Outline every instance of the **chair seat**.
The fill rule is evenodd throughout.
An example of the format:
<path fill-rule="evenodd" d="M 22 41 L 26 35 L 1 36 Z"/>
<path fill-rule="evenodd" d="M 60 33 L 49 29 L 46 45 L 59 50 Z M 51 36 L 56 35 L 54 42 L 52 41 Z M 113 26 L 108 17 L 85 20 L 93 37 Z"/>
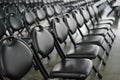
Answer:
<path fill-rule="evenodd" d="M 103 16 L 101 20 L 110 20 L 115 21 L 115 17 L 109 17 L 111 16 L 107 17 L 104 16 L 104 18 Z"/>
<path fill-rule="evenodd" d="M 88 59 L 67 59 L 65 60 L 60 62 L 56 64 L 50 73 L 50 75 L 54 78 L 56 77 L 59 78 L 57 77 L 62 78 L 77 79 L 85 79 L 90 73 L 92 69 L 93 65 L 92 61 Z"/>
<path fill-rule="evenodd" d="M 99 46 L 95 45 L 89 45 L 85 44 L 87 45 L 80 45 L 75 49 L 71 49 L 66 56 L 66 57 L 71 58 L 82 58 L 95 59 L 99 53 L 104 53 L 104 52 Z"/>
<path fill-rule="evenodd" d="M 107 30 L 101 29 L 92 29 L 89 33 L 88 35 L 101 35 L 106 36 L 108 32 Z"/>
<path fill-rule="evenodd" d="M 102 25 L 96 26 L 97 27 L 90 29 L 93 30 L 98 30 L 100 31 L 96 33 L 102 33 L 101 29 L 102 30 L 106 30 L 102 32 L 105 34 L 100 34 L 105 36 L 107 32 L 108 33 L 114 41 L 115 37 L 115 33 L 114 35 L 113 31 L 110 30 L 112 30 L 110 26 L 109 24 L 109 27 L 106 23 L 106 25 Z"/>
<path fill-rule="evenodd" d="M 97 25 L 93 26 L 96 27 L 92 29 L 103 29 L 110 30 L 111 26 L 110 28 L 110 25 L 106 24 L 100 24 L 102 25 Z"/>
<path fill-rule="evenodd" d="M 108 24 L 112 25 L 113 23 L 113 21 L 107 20 L 100 20 L 98 24 Z"/>
<path fill-rule="evenodd" d="M 81 43 L 85 43 L 83 42 L 88 43 L 95 43 L 102 44 L 104 41 L 104 37 L 100 36 L 96 35 L 98 36 L 86 35 L 83 39 Z"/>

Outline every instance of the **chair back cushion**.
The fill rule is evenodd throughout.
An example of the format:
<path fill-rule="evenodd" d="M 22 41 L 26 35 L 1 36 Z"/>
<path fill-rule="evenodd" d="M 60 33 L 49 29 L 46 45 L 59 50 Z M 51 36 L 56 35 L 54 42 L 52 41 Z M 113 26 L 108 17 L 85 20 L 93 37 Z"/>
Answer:
<path fill-rule="evenodd" d="M 17 80 L 24 76 L 30 69 L 32 65 L 33 58 L 33 54 L 31 50 L 25 42 L 21 40 L 19 40 L 15 38 L 10 38 L 10 41 L 6 43 L 4 41 L 2 42 L 1 40 L 0 51 L 0 69 L 1 73 L 12 80 Z"/>
<path fill-rule="evenodd" d="M 37 52 L 41 54 L 44 59 L 46 57 L 53 51 L 54 47 L 54 40 L 51 34 L 50 35 L 50 31 L 49 33 L 48 31 L 44 29 L 40 29 L 38 27 L 34 28 L 34 29 L 32 33 L 33 44 Z"/>

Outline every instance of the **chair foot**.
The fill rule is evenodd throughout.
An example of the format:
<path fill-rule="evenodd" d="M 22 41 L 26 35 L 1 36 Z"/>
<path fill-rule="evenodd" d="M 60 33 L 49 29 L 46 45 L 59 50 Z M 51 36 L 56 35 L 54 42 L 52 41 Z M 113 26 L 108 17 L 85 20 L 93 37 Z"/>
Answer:
<path fill-rule="evenodd" d="M 112 29 L 110 27 L 110 31 L 113 33 L 114 37 L 115 39 L 116 37 L 116 36 Z"/>

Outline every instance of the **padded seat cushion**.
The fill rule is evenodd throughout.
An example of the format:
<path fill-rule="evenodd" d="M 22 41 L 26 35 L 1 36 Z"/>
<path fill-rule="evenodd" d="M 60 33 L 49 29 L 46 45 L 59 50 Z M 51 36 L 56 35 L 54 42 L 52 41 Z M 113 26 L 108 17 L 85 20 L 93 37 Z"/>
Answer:
<path fill-rule="evenodd" d="M 83 40 L 82 42 L 93 43 L 97 43 L 102 44 L 104 40 L 104 37 L 100 36 L 97 35 L 97 36 L 86 35 Z"/>
<path fill-rule="evenodd" d="M 96 24 L 108 24 L 113 25 L 113 21 L 103 20 L 104 21 L 100 21 Z"/>
<path fill-rule="evenodd" d="M 107 17 L 104 16 L 104 18 L 103 16 L 101 20 L 110 20 L 115 21 L 115 17 L 109 17 L 111 16 Z"/>
<path fill-rule="evenodd" d="M 91 60 L 85 59 L 67 59 L 65 60 L 60 62 L 55 65 L 51 72 L 51 76 L 53 77 L 57 77 L 58 79 L 58 77 L 63 78 L 70 78 L 77 79 L 77 78 L 81 79 L 85 79 L 90 73 L 92 69 L 93 64 Z"/>
<path fill-rule="evenodd" d="M 95 45 L 89 45 L 85 44 L 87 45 L 81 45 L 79 46 L 75 49 L 71 49 L 67 55 L 65 55 L 69 58 L 87 58 L 92 59 L 96 58 L 96 56 L 100 53 L 105 53 L 103 51 L 99 46 Z"/>
<path fill-rule="evenodd" d="M 104 29 L 100 30 L 102 29 L 92 29 L 89 34 L 90 35 L 102 35 L 106 36 L 108 31 L 106 30 L 102 30 Z"/>
<path fill-rule="evenodd" d="M 106 24 L 100 24 L 102 25 L 97 25 L 93 26 L 96 28 L 93 29 L 105 29 L 109 30 L 111 28 L 110 25 Z"/>

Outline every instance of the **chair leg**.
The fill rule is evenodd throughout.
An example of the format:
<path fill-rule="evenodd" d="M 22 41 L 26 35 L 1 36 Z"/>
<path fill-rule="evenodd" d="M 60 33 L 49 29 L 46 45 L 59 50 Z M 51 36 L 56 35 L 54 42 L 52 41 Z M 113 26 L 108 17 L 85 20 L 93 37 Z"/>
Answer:
<path fill-rule="evenodd" d="M 93 70 L 94 70 L 99 79 L 102 79 L 103 77 L 99 71 L 93 66 Z"/>
<path fill-rule="evenodd" d="M 99 55 L 98 54 L 98 58 L 103 61 L 102 63 L 105 67 L 106 65 L 106 63 L 103 58 Z"/>
<path fill-rule="evenodd" d="M 109 41 L 105 38 L 104 37 L 105 40 L 108 44 L 111 49 L 112 46 Z M 113 40 L 112 41 L 113 43 Z"/>
<path fill-rule="evenodd" d="M 108 35 L 111 39 L 113 44 L 114 41 L 114 37 L 113 39 L 112 37 L 108 32 Z"/>
<path fill-rule="evenodd" d="M 113 34 L 115 39 L 116 36 L 112 29 L 110 27 L 110 30 Z"/>
<path fill-rule="evenodd" d="M 105 52 L 106 50 L 106 55 L 109 56 L 109 52 L 107 51 L 103 45 L 99 44 L 98 44 Z"/>

